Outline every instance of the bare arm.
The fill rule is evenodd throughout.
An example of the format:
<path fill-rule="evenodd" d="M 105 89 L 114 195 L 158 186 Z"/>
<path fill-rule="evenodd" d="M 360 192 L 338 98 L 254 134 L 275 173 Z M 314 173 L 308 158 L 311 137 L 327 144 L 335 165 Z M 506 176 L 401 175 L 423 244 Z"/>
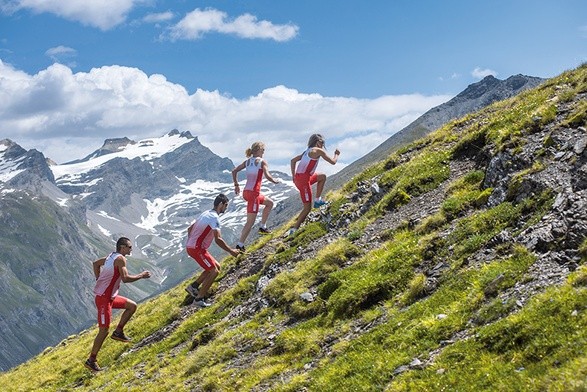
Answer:
<path fill-rule="evenodd" d="M 122 282 L 127 283 L 134 282 L 138 280 L 151 277 L 150 271 L 143 271 L 142 273 L 135 275 L 129 275 L 128 271 L 126 267 L 126 259 L 124 256 L 120 256 L 115 259 L 114 264 L 119 270 Z"/>
<path fill-rule="evenodd" d="M 317 155 L 317 156 L 321 157 L 327 162 L 333 165 L 337 163 L 338 158 L 341 152 L 337 149 L 335 149 L 334 154 L 331 158 L 324 149 L 315 147 L 314 151 Z"/>
<path fill-rule="evenodd" d="M 232 170 L 232 175 L 233 181 L 235 188 L 235 194 L 237 194 L 237 196 L 240 192 L 240 188 L 238 183 L 237 174 L 239 171 L 243 170 L 245 166 L 245 162 L 243 162 Z"/>
<path fill-rule="evenodd" d="M 233 249 L 228 246 L 228 245 L 221 236 L 220 230 L 214 230 L 215 241 L 218 246 L 233 256 L 237 257 L 240 253 L 237 249 Z"/>
<path fill-rule="evenodd" d="M 300 154 L 293 158 L 292 157 L 291 164 L 291 169 L 292 177 L 295 177 L 296 164 L 301 160 L 302 156 L 302 154 Z"/>
<path fill-rule="evenodd" d="M 268 168 L 268 164 L 264 161 L 263 160 L 262 166 L 263 172 L 265 176 L 267 179 L 268 180 L 275 184 L 278 184 L 279 182 L 279 181 L 274 179 L 269 172 Z"/>
<path fill-rule="evenodd" d="M 101 268 L 104 264 L 106 259 L 107 258 L 103 257 L 93 262 L 93 269 L 96 280 L 98 279 L 100 274 Z"/>

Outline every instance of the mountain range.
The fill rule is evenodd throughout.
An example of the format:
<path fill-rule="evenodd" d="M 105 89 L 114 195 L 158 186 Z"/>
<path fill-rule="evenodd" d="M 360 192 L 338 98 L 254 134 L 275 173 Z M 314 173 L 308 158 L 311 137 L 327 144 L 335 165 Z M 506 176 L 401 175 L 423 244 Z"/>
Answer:
<path fill-rule="evenodd" d="M 220 192 L 231 194 L 233 189 L 230 172 L 235 165 L 228 159 L 217 156 L 188 132 L 174 130 L 160 137 L 134 141 L 124 137 L 106 140 L 103 146 L 83 159 L 58 165 L 36 150 L 26 151 L 13 141 L 0 140 L 0 191 L 2 195 L 0 216 L 0 286 L 6 294 L 0 300 L 0 324 L 4 333 L 0 338 L 0 369 L 8 369 L 67 336 L 93 324 L 95 316 L 92 293 L 93 277 L 90 262 L 112 251 L 114 240 L 123 234 L 133 239 L 132 269 L 151 269 L 154 278 L 125 288 L 133 299 L 144 300 L 174 287 L 197 270 L 183 251 L 185 229 L 198 213 L 210 207 L 213 199 Z M 537 85 L 542 79 L 518 75 L 502 81 L 489 77 L 469 87 L 450 101 L 431 110 L 363 158 L 329 179 L 331 189 L 370 165 L 386 157 L 394 150 L 434 130 L 446 122 Z M 274 221 L 279 224 L 291 219 L 297 211 L 299 202 L 288 174 L 274 173 L 284 183 L 262 189 L 277 202 Z M 223 237 L 234 243 L 244 222 L 244 201 L 235 197 L 230 209 L 223 217 Z"/>

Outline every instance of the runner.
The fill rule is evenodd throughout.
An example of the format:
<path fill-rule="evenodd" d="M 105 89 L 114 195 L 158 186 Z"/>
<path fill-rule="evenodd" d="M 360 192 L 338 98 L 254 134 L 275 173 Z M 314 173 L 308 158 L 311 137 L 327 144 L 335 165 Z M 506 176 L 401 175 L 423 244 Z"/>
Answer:
<path fill-rule="evenodd" d="M 118 294 L 120 282 L 128 283 L 151 277 L 150 271 L 144 271 L 137 275 L 129 275 L 126 266 L 126 258 L 132 251 L 131 241 L 125 237 L 120 237 L 116 244 L 116 252 L 112 252 L 108 257 L 101 258 L 93 262 L 93 268 L 96 279 L 94 291 L 96 305 L 98 313 L 98 323 L 99 331 L 94 341 L 90 356 L 83 365 L 94 372 L 102 371 L 97 362 L 97 355 L 108 334 L 112 315 L 112 309 L 124 309 L 117 327 L 111 335 L 112 339 L 127 343 L 132 339 L 124 334 L 123 329 L 138 307 L 136 303 Z"/>
<path fill-rule="evenodd" d="M 236 246 L 239 251 L 244 252 L 245 248 L 244 244 L 256 219 L 260 204 L 264 206 L 258 233 L 262 235 L 271 234 L 266 225 L 270 213 L 274 204 L 271 199 L 260 193 L 261 184 L 263 176 L 268 180 L 276 184 L 280 182 L 274 179 L 268 171 L 268 164 L 263 158 L 265 147 L 264 142 L 255 142 L 245 153 L 247 159 L 242 163 L 233 169 L 232 174 L 235 190 L 235 194 L 239 196 L 240 190 L 237 178 L 237 173 L 246 168 L 246 183 L 243 192 L 243 197 L 247 202 L 247 220 L 241 234 L 239 241 Z"/>
<path fill-rule="evenodd" d="M 204 270 L 194 282 L 186 287 L 186 291 L 195 298 L 194 305 L 201 307 L 207 307 L 212 305 L 206 299 L 209 289 L 219 273 L 220 265 L 207 250 L 214 238 L 217 245 L 229 253 L 233 256 L 237 256 L 240 252 L 236 249 L 230 248 L 221 236 L 220 228 L 219 215 L 225 212 L 228 206 L 229 200 L 224 194 L 219 194 L 214 201 L 214 209 L 203 212 L 197 219 L 188 229 L 188 237 L 186 245 L 186 250 L 189 256 L 193 258 Z"/>
<path fill-rule="evenodd" d="M 291 170 L 295 185 L 299 190 L 303 205 L 303 208 L 299 215 L 293 228 L 289 230 L 288 235 L 294 234 L 304 221 L 311 210 L 312 206 L 312 191 L 311 186 L 316 183 L 316 198 L 313 205 L 315 209 L 327 203 L 321 197 L 326 180 L 326 174 L 315 172 L 319 159 L 322 158 L 332 165 L 336 164 L 340 153 L 339 149 L 335 149 L 334 154 L 331 158 L 325 150 L 325 141 L 323 136 L 319 134 L 314 134 L 309 137 L 308 147 L 302 154 L 298 155 L 291 160 Z"/>

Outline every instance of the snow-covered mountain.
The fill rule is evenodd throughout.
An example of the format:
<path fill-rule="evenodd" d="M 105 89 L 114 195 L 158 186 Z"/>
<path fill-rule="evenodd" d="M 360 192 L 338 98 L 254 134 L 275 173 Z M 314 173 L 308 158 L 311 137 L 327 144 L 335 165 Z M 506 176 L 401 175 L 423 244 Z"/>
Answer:
<path fill-rule="evenodd" d="M 82 160 L 64 164 L 50 166 L 57 187 L 69 195 L 69 200 L 60 200 L 61 203 L 78 202 L 86 206 L 88 225 L 95 232 L 114 239 L 121 235 L 129 236 L 136 243 L 131 256 L 147 260 L 160 270 L 162 289 L 169 287 L 184 279 L 197 268 L 184 252 L 184 244 L 187 227 L 200 212 L 212 207 L 213 199 L 220 193 L 224 193 L 232 200 L 229 209 L 221 218 L 223 226 L 223 235 L 230 244 L 235 242 L 246 219 L 246 205 L 242 197 L 234 195 L 231 172 L 235 164 L 227 158 L 220 158 L 203 145 L 188 132 L 174 130 L 161 137 L 142 140 L 136 142 L 125 138 L 107 140 L 101 148 Z M 264 186 L 262 191 L 278 202 L 290 195 L 293 185 L 284 173 L 274 173 L 283 180 L 282 184 Z M 220 252 L 213 246 L 212 252 Z M 240 178 L 244 184 L 244 175 Z"/>
<path fill-rule="evenodd" d="M 103 146 L 82 160 L 58 165 L 45 158 L 40 151 L 26 150 L 11 140 L 0 140 L 0 293 L 0 330 L 0 370 L 4 370 L 25 360 L 73 333 L 94 323 L 95 315 L 92 292 L 94 281 L 91 262 L 111 251 L 117 238 L 124 235 L 134 240 L 133 253 L 129 259 L 129 269 L 133 274 L 147 268 L 152 271 L 152 278 L 122 287 L 124 293 L 135 300 L 141 300 L 166 290 L 197 271 L 198 267 L 184 252 L 186 229 L 200 212 L 211 207 L 217 193 L 225 193 L 232 201 L 228 211 L 222 216 L 223 236 L 229 243 L 234 244 L 246 219 L 246 204 L 240 196 L 235 196 L 230 172 L 235 165 L 228 159 L 218 157 L 188 132 L 181 133 L 175 130 L 160 137 L 135 142 L 126 138 L 106 140 Z M 290 193 L 293 185 L 285 174 L 271 173 L 282 180 L 282 184 L 265 186 L 262 191 L 279 203 Z M 210 250 L 220 258 L 224 256 L 215 245 Z"/>

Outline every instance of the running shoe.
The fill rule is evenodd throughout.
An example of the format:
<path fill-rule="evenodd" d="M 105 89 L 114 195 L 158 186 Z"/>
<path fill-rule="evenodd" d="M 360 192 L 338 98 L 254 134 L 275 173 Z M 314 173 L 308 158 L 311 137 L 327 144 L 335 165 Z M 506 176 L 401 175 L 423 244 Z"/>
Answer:
<path fill-rule="evenodd" d="M 92 360 L 88 358 L 85 362 L 84 365 L 85 367 L 94 372 L 98 372 L 102 370 L 98 364 L 97 361 L 93 360 Z"/>
<path fill-rule="evenodd" d="M 242 246 L 237 244 L 235 248 L 241 252 L 244 253 L 245 251 L 245 247 L 243 244 Z"/>
<path fill-rule="evenodd" d="M 128 343 L 129 343 L 133 340 L 131 338 L 125 335 L 123 331 L 118 332 L 116 329 L 112 334 L 111 337 L 112 339 L 123 342 Z"/>
<path fill-rule="evenodd" d="M 205 308 L 205 307 L 209 307 L 212 305 L 211 303 L 206 301 L 205 298 L 199 298 L 201 299 L 197 299 L 194 301 L 194 305 L 198 307 Z"/>
<path fill-rule="evenodd" d="M 328 203 L 324 200 L 320 199 L 316 200 L 315 199 L 313 206 L 314 208 L 318 208 L 322 206 L 327 204 Z"/>
<path fill-rule="evenodd" d="M 195 287 L 191 284 L 184 289 L 193 297 L 197 297 L 197 294 L 199 285 L 196 285 Z"/>
<path fill-rule="evenodd" d="M 271 234 L 271 231 L 266 228 L 260 227 L 259 226 L 258 233 L 262 235 L 266 235 Z"/>

